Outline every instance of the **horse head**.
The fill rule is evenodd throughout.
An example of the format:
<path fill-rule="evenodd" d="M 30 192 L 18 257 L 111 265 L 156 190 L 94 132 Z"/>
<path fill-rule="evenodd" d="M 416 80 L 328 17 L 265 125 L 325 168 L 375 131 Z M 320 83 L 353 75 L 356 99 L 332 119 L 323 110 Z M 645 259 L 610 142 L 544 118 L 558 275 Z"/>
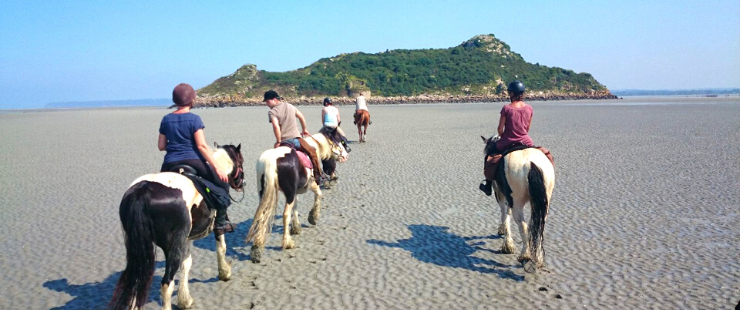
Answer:
<path fill-rule="evenodd" d="M 214 142 L 214 147 L 222 149 L 226 152 L 233 163 L 232 172 L 228 175 L 229 180 L 229 184 L 234 190 L 240 191 L 243 189 L 244 183 L 243 156 L 241 152 L 241 144 L 236 146 L 232 145 L 219 145 Z"/>
<path fill-rule="evenodd" d="M 336 143 L 330 139 L 327 139 L 331 146 L 332 158 L 332 159 L 337 160 L 340 162 L 344 162 L 348 160 L 348 154 L 343 145 L 339 143 Z"/>
<path fill-rule="evenodd" d="M 337 160 L 340 162 L 345 162 L 348 158 L 348 152 L 341 143 L 343 137 L 341 136 L 335 128 L 324 127 L 319 131 L 326 139 L 331 148 L 332 155 L 332 159 Z"/>
<path fill-rule="evenodd" d="M 499 135 L 494 135 L 489 138 L 485 138 L 484 136 L 480 136 L 483 141 L 485 144 L 484 153 L 487 154 L 491 154 L 495 147 L 497 141 L 501 139 Z"/>

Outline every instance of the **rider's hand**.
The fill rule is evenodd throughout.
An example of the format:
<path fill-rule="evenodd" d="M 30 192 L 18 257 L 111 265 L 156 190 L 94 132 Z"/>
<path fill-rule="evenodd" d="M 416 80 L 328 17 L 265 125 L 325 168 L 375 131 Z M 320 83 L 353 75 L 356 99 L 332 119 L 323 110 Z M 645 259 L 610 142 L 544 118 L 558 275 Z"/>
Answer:
<path fill-rule="evenodd" d="M 221 179 L 223 182 L 228 183 L 228 176 L 222 169 L 218 169 L 217 167 L 216 171 L 219 179 Z"/>
<path fill-rule="evenodd" d="M 310 136 L 310 132 L 309 134 L 308 130 L 304 129 L 302 133 L 300 134 L 305 137 L 306 136 Z"/>
<path fill-rule="evenodd" d="M 274 148 L 278 148 L 279 147 L 281 142 L 277 142 L 274 144 Z"/>

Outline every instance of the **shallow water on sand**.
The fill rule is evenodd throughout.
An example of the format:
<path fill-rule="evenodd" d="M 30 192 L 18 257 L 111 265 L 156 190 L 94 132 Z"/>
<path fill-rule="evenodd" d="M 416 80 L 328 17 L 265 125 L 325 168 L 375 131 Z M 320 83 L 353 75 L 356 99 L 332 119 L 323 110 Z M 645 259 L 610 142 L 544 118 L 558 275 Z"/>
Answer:
<path fill-rule="evenodd" d="M 293 239 L 300 248 L 280 251 L 281 221 L 277 221 L 262 263 L 252 265 L 244 239 L 258 202 L 254 164 L 260 153 L 274 143 L 265 107 L 194 110 L 204 119 L 208 143 L 242 143 L 247 184 L 246 198 L 230 208 L 230 217 L 239 224 L 237 232 L 227 235 L 228 255 L 233 261 L 233 280 L 218 282 L 213 237 L 194 242 L 190 284 L 196 309 L 272 309 L 290 307 L 305 309 L 441 309 L 560 308 L 635 309 L 731 308 L 740 301 L 740 160 L 740 99 L 704 98 L 688 100 L 629 99 L 609 101 L 532 102 L 535 112 L 531 133 L 535 143 L 549 148 L 555 156 L 556 183 L 546 229 L 546 271 L 526 275 L 513 256 L 499 253 L 502 240 L 495 235 L 500 215 L 494 200 L 476 189 L 482 177 L 482 136 L 494 133 L 502 103 L 370 106 L 373 121 L 366 143 L 356 144 L 357 132 L 351 126 L 352 106 L 339 107 L 352 148 L 349 161 L 338 166 L 340 182 L 324 193 L 322 217 L 315 228 L 305 221 L 313 196 L 301 195 L 297 205 L 305 230 Z M 126 263 L 118 212 L 121 196 L 134 178 L 158 169 L 164 154 L 155 150 L 159 120 L 169 110 L 151 108 L 41 111 L 0 114 L 0 226 L 0 257 L 0 309 L 104 309 Z M 147 310 L 160 308 L 159 285 L 163 271 L 163 256 L 160 252 Z M 300 107 L 314 133 L 318 130 L 320 107 Z M 511 227 L 518 242 L 517 226 Z"/>

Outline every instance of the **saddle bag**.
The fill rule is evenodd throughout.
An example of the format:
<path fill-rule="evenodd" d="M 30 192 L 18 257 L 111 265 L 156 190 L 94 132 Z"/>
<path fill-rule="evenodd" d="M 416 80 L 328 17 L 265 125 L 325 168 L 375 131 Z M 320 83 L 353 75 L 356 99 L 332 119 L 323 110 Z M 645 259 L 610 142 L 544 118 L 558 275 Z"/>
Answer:
<path fill-rule="evenodd" d="M 209 209 L 218 209 L 227 208 L 231 203 L 230 197 L 228 192 L 222 188 L 217 186 L 213 183 L 197 175 L 195 169 L 186 165 L 178 165 L 169 170 L 173 172 L 179 173 L 191 180 L 194 186 L 204 199 Z"/>

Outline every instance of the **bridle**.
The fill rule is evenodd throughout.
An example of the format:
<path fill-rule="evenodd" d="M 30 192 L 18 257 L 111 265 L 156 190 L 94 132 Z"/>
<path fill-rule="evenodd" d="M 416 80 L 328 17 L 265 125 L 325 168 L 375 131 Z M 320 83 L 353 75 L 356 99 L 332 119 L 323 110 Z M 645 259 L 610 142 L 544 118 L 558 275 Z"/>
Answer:
<path fill-rule="evenodd" d="M 245 197 L 244 184 L 243 163 L 243 159 L 240 153 L 234 151 L 229 149 L 227 152 L 231 157 L 233 153 L 232 161 L 236 163 L 235 167 L 229 177 L 229 182 L 230 187 L 236 190 L 242 192 L 242 197 L 238 201 L 231 197 L 229 193 L 229 197 L 233 202 L 238 203 L 242 201 Z"/>

